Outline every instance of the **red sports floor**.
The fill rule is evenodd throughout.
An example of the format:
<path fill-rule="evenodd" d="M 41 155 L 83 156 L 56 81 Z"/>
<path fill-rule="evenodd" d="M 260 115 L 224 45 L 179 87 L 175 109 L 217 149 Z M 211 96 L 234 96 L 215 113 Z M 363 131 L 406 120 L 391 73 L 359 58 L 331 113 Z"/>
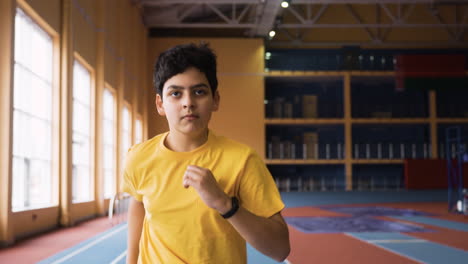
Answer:
<path fill-rule="evenodd" d="M 321 263 L 325 264 L 340 263 L 381 264 L 406 263 L 411 264 L 420 262 L 378 247 L 372 244 L 363 242 L 343 233 L 313 234 L 304 233 L 289 225 L 290 237 L 292 251 L 288 259 L 293 264 Z M 448 220 L 468 224 L 468 215 L 451 214 L 447 212 L 447 203 L 443 202 L 414 202 L 412 203 L 393 203 L 371 204 L 353 204 L 353 206 L 372 206 L 411 209 L 434 214 L 433 218 Z M 468 255 L 468 232 L 466 232 L 430 225 L 418 223 L 418 225 L 434 230 L 437 232 L 419 233 L 418 232 L 408 233 L 412 236 L 467 251 Z M 338 217 L 343 215 L 341 214 L 332 212 L 316 207 L 310 207 L 306 207 L 286 208 L 283 212 L 283 217 Z M 396 221 L 390 217 L 377 217 L 393 221 Z M 403 222 L 412 223 L 408 221 L 398 220 Z"/>
<path fill-rule="evenodd" d="M 404 193 L 394 192 L 385 192 L 381 194 L 377 193 L 368 194 L 358 193 L 323 193 L 319 194 L 309 193 L 296 194 L 292 193 L 283 194 L 287 207 L 283 212 L 284 218 L 301 217 L 319 218 L 324 217 L 343 217 L 347 214 L 329 210 L 329 206 L 342 207 L 368 207 L 402 209 L 411 209 L 431 215 L 424 219 L 429 219 L 433 222 L 423 223 L 400 219 L 390 216 L 374 216 L 377 219 L 408 224 L 432 230 L 429 232 L 418 232 L 396 233 L 401 236 L 411 236 L 413 243 L 405 244 L 393 241 L 391 245 L 401 246 L 402 248 L 390 250 L 377 243 L 363 241 L 346 232 L 324 233 L 310 233 L 302 231 L 292 225 L 288 225 L 290 233 L 291 251 L 288 261 L 293 264 L 301 264 L 318 263 L 322 264 L 347 263 L 358 263 L 362 264 L 387 263 L 468 263 L 468 238 L 468 231 L 457 229 L 457 225 L 468 228 L 468 216 L 447 212 L 447 203 L 439 201 L 419 201 L 423 200 L 431 200 L 430 196 L 419 200 L 420 194 L 416 194 L 416 198 L 409 199 L 394 196 L 406 195 Z M 68 229 L 62 229 L 43 235 L 19 242 L 13 247 L 0 250 L 0 263 L 36 263 L 92 237 L 112 227 L 107 218 L 99 218 Z M 275 262 L 259 258 L 249 258 L 249 264 L 267 264 Z M 405 253 L 406 247 L 410 248 L 410 253 L 415 253 L 420 259 Z M 450 255 L 454 250 L 457 255 L 454 261 L 450 261 Z M 381 195 L 388 195 L 388 202 L 382 202 Z M 442 255 L 441 259 L 431 258 L 431 254 Z M 414 200 L 400 203 L 399 200 Z M 444 224 L 439 224 L 437 220 L 442 220 Z M 420 245 L 428 245 L 432 246 L 424 248 Z M 379 203 L 368 203 L 368 201 L 376 201 Z M 448 254 L 446 261 L 443 254 Z M 455 227 L 445 223 L 453 223 Z M 441 200 L 440 197 L 434 200 Z"/>

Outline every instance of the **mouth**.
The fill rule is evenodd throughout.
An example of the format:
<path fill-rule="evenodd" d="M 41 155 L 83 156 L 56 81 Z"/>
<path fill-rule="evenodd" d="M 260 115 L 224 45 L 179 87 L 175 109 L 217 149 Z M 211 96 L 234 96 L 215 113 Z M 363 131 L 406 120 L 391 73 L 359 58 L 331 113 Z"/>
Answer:
<path fill-rule="evenodd" d="M 190 114 L 189 114 L 184 116 L 183 115 L 182 119 L 189 120 L 194 120 L 199 118 L 199 117 L 198 115 Z"/>

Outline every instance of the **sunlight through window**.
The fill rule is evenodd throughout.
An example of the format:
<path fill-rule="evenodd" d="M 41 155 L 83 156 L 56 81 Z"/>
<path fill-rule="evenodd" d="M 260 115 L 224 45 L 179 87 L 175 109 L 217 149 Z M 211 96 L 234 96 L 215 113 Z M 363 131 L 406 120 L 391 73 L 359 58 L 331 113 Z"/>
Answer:
<path fill-rule="evenodd" d="M 17 8 L 15 19 L 15 51 L 14 58 L 13 121 L 12 186 L 12 210 L 17 211 L 53 205 L 52 176 L 52 100 L 53 86 L 52 82 L 53 74 L 53 45 L 52 38 L 21 10 Z"/>
<path fill-rule="evenodd" d="M 72 192 L 73 202 L 82 202 L 92 200 L 94 197 L 92 176 L 90 162 L 90 153 L 91 133 L 90 129 L 91 111 L 90 99 L 91 85 L 91 78 L 90 73 L 85 67 L 75 60 L 74 64 L 73 73 L 73 132 L 72 139 L 73 143 L 72 148 L 73 152 L 72 171 Z"/>
<path fill-rule="evenodd" d="M 114 96 L 108 89 L 104 89 L 103 102 L 103 160 L 104 188 L 104 198 L 110 198 L 115 193 L 116 189 L 115 180 L 115 157 L 116 159 L 115 150 L 115 101 Z"/>

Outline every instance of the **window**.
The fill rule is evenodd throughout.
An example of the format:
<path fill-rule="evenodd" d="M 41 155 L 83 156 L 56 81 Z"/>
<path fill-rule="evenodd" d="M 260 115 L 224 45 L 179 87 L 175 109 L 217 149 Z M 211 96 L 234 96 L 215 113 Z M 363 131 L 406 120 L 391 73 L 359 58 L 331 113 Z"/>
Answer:
<path fill-rule="evenodd" d="M 123 170 L 125 163 L 125 158 L 128 151 L 131 146 L 131 128 L 130 126 L 131 122 L 131 118 L 130 114 L 129 109 L 125 104 L 122 111 L 122 129 L 121 156 L 121 167 Z"/>
<path fill-rule="evenodd" d="M 115 153 L 115 99 L 113 94 L 108 89 L 104 89 L 103 100 L 103 157 L 104 193 L 104 198 L 110 198 L 115 193 L 116 187 L 115 178 L 116 174 L 115 167 L 116 162 L 115 161 L 116 156 Z"/>
<path fill-rule="evenodd" d="M 53 205 L 52 176 L 52 98 L 53 86 L 52 82 L 53 76 L 53 39 L 20 9 L 17 9 L 15 19 L 15 38 L 14 42 L 15 48 L 14 60 L 13 119 L 12 186 L 12 210 L 17 211 Z"/>
<path fill-rule="evenodd" d="M 135 127 L 135 143 L 141 143 L 143 140 L 143 131 L 141 118 L 138 117 L 136 120 Z"/>
<path fill-rule="evenodd" d="M 91 93 L 91 74 L 81 63 L 75 60 L 73 70 L 73 120 L 72 129 L 73 133 L 72 138 L 73 143 L 72 148 L 72 167 L 72 198 L 73 202 L 82 202 L 92 200 L 94 197 L 92 176 L 90 162 L 90 153 L 91 133 L 90 129 L 91 111 L 90 97 Z"/>

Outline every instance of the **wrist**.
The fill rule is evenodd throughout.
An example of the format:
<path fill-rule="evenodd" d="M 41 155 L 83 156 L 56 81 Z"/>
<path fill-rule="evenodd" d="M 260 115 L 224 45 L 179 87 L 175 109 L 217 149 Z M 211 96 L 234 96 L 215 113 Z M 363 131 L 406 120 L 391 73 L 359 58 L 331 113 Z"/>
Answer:
<path fill-rule="evenodd" d="M 215 209 L 221 214 L 224 214 L 230 210 L 231 210 L 232 206 L 232 204 L 231 197 L 225 195 L 221 201 L 219 206 Z"/>
<path fill-rule="evenodd" d="M 227 219 L 231 217 L 236 214 L 239 208 L 239 199 L 238 201 L 237 197 L 233 196 L 230 200 L 231 200 L 231 209 L 223 214 L 220 215 L 225 219 Z"/>

